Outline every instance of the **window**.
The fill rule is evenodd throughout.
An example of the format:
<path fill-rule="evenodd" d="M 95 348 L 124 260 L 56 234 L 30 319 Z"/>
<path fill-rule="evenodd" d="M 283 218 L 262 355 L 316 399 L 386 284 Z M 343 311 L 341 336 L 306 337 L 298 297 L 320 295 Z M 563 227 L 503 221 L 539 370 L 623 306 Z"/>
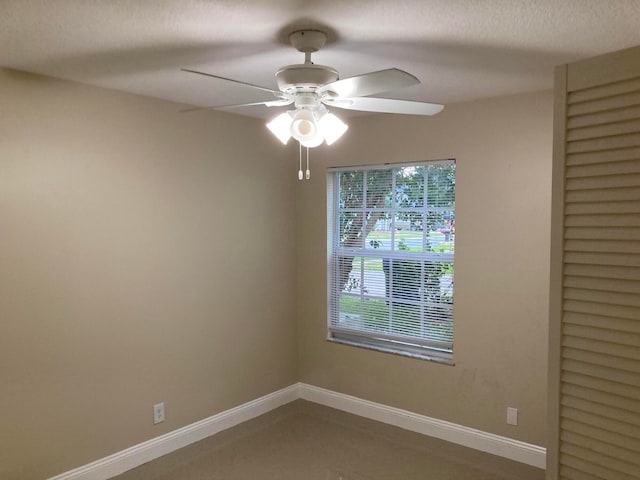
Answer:
<path fill-rule="evenodd" d="M 455 215 L 455 161 L 447 160 L 406 165 L 331 169 L 328 175 L 328 234 L 329 272 L 328 327 L 330 340 L 385 351 L 451 363 L 453 351 L 453 310 Z"/>

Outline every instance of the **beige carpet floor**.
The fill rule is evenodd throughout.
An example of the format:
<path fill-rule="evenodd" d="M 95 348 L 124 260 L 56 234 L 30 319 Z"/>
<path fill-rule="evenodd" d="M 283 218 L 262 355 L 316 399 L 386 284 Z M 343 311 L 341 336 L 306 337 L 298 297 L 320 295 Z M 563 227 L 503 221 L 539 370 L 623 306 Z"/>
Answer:
<path fill-rule="evenodd" d="M 545 471 L 525 465 L 325 407 L 300 400 L 148 463 L 115 478 L 119 480 L 334 480 L 543 480 Z"/>

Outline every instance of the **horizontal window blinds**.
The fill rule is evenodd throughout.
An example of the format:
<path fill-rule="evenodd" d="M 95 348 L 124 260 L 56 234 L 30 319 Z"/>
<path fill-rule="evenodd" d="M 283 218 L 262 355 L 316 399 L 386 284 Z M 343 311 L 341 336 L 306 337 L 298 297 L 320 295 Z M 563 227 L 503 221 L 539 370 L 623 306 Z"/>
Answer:
<path fill-rule="evenodd" d="M 567 105 L 564 186 L 563 290 L 562 299 L 559 448 L 559 477 L 563 479 L 640 479 L 640 77 L 568 92 Z"/>
<path fill-rule="evenodd" d="M 329 273 L 329 333 L 331 339 L 347 343 L 420 356 L 450 358 L 453 347 L 453 310 L 455 211 L 455 165 L 452 160 L 432 163 L 352 169 L 337 169 L 330 173 L 328 229 Z"/>

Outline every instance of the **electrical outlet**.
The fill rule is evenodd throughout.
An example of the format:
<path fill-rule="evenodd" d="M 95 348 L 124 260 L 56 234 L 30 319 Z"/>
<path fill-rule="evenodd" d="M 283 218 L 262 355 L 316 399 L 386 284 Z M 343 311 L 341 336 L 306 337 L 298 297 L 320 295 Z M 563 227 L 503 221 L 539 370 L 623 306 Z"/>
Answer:
<path fill-rule="evenodd" d="M 517 426 L 518 424 L 518 409 L 516 408 L 511 407 L 507 407 L 507 419 L 506 417 L 507 424 Z"/>
<path fill-rule="evenodd" d="M 165 413 L 164 404 L 162 401 L 161 403 L 155 404 L 153 407 L 153 418 L 154 424 L 162 423 L 165 419 Z"/>

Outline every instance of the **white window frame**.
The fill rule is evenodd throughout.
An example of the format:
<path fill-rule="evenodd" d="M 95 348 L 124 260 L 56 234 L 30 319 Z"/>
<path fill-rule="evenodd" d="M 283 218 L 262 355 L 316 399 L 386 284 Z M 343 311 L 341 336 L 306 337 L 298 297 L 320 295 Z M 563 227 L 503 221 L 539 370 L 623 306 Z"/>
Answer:
<path fill-rule="evenodd" d="M 327 324 L 329 341 L 449 364 L 453 364 L 453 341 L 440 341 L 432 339 L 393 335 L 350 328 L 346 325 L 340 325 L 339 299 L 342 293 L 339 285 L 338 258 L 342 256 L 367 258 L 372 257 L 388 259 L 392 269 L 394 260 L 446 262 L 453 264 L 454 253 L 423 251 L 419 252 L 394 250 L 373 250 L 365 247 L 357 248 L 340 246 L 339 231 L 340 210 L 338 205 L 340 196 L 339 188 L 339 173 L 348 171 L 396 170 L 405 167 L 427 166 L 437 164 L 456 164 L 454 159 L 366 166 L 329 168 L 327 175 L 327 233 L 328 292 L 327 305 L 328 313 Z M 455 212 L 455 203 L 450 207 L 429 207 L 424 200 L 424 206 L 414 209 L 426 215 L 439 209 Z M 395 219 L 396 206 L 394 201 L 392 207 L 387 209 L 391 214 L 391 218 Z M 394 241 L 395 227 L 392 231 L 392 245 Z M 366 293 L 360 292 L 360 297 L 367 298 Z M 395 189 L 395 175 L 393 175 L 393 189 Z M 366 199 L 362 211 L 366 211 Z M 453 316 L 451 316 L 451 328 L 453 328 Z M 426 223 L 423 219 L 423 229 Z"/>

